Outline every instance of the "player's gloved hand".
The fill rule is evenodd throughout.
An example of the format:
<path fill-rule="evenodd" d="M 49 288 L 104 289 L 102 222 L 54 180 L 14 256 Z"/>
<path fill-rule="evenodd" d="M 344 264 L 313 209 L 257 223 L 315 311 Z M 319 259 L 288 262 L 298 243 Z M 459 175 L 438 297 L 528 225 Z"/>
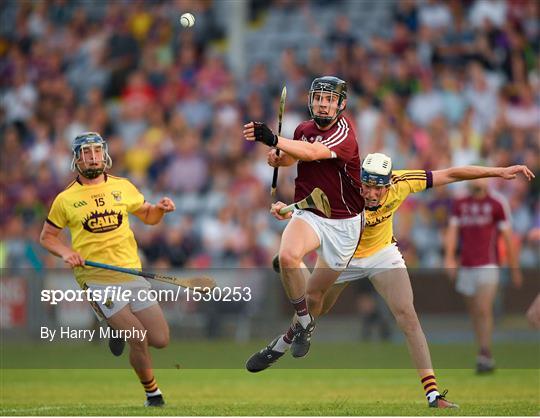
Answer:
<path fill-rule="evenodd" d="M 277 135 L 275 135 L 271 129 L 267 127 L 265 123 L 259 122 L 254 122 L 254 131 L 255 141 L 261 142 L 271 147 L 276 146 L 278 141 Z"/>

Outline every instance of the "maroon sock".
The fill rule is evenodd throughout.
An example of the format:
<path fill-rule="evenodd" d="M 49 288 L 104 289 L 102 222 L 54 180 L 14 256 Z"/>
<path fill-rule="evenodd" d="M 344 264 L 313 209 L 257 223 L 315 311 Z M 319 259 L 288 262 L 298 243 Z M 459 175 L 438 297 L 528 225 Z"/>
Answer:
<path fill-rule="evenodd" d="M 283 339 L 287 344 L 291 344 L 293 340 L 294 336 L 294 329 L 292 325 L 291 326 L 283 337 Z"/>
<path fill-rule="evenodd" d="M 300 298 L 295 300 L 290 300 L 293 305 L 298 316 L 304 316 L 308 314 L 308 309 L 306 300 L 305 295 Z"/>

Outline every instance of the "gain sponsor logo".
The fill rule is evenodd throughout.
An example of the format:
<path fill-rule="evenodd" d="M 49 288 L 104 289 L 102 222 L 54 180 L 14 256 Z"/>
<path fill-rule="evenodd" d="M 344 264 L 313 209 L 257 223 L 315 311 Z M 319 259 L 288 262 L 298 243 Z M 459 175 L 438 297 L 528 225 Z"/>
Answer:
<path fill-rule="evenodd" d="M 121 212 L 116 212 L 112 210 L 110 211 L 106 210 L 103 212 L 95 211 L 90 213 L 86 218 L 82 221 L 84 229 L 92 233 L 102 233 L 111 231 L 117 229 L 122 224 L 123 216 Z"/>
<path fill-rule="evenodd" d="M 76 202 L 72 205 L 76 208 L 79 208 L 87 205 L 87 202 L 83 200 Z"/>

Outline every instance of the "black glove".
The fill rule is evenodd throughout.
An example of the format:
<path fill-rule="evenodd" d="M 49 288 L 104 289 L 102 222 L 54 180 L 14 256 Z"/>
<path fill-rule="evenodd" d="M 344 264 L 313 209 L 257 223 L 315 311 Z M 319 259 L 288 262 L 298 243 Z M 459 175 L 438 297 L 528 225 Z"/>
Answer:
<path fill-rule="evenodd" d="M 271 129 L 267 127 L 264 123 L 260 122 L 254 122 L 254 132 L 255 140 L 263 143 L 271 147 L 275 147 L 278 142 L 277 134 L 276 136 Z"/>

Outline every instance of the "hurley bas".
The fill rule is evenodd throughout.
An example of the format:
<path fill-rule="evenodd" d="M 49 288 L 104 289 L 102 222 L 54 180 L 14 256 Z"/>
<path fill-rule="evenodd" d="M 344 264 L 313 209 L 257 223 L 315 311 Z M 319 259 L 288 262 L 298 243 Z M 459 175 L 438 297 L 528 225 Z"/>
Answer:
<path fill-rule="evenodd" d="M 63 326 L 58 329 L 54 329 L 42 326 L 40 332 L 40 338 L 45 339 L 52 343 L 55 339 L 62 340 L 83 340 L 91 342 L 96 336 L 96 330 L 82 329 L 73 328 L 68 326 Z M 109 327 L 101 328 L 99 330 L 98 338 L 104 339 L 117 338 L 125 340 L 132 339 L 137 339 L 142 342 L 146 338 L 147 330 L 140 330 L 135 328 L 124 330 L 116 330 Z"/>

